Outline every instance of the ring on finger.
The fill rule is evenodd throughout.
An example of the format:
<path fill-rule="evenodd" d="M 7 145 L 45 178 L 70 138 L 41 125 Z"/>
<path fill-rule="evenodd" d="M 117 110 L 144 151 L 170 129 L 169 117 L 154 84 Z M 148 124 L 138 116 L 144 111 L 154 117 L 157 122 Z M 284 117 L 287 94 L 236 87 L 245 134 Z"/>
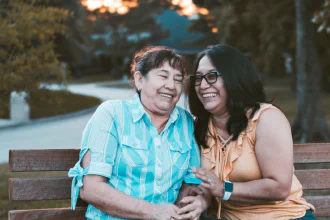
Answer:
<path fill-rule="evenodd" d="M 213 179 L 209 178 L 206 180 L 210 183 L 213 181 L 211 180 Z"/>

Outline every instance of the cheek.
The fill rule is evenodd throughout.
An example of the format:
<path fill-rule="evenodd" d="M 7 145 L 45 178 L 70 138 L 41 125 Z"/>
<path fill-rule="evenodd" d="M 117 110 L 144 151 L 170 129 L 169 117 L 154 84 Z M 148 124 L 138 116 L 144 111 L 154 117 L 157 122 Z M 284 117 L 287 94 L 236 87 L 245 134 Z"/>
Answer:
<path fill-rule="evenodd" d="M 183 90 L 183 86 L 181 85 L 177 85 L 176 89 L 178 96 L 180 96 Z"/>

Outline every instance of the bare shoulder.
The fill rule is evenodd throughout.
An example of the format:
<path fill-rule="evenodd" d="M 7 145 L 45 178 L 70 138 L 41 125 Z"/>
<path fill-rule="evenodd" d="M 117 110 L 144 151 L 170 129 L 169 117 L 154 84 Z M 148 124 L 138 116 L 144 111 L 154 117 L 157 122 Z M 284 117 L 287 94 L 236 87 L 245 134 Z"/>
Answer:
<path fill-rule="evenodd" d="M 260 116 L 258 122 L 257 131 L 258 129 L 258 127 L 271 126 L 271 128 L 275 128 L 277 129 L 281 127 L 284 127 L 290 126 L 290 125 L 286 117 L 282 111 L 276 108 L 271 108 L 263 111 Z M 279 125 L 280 127 L 278 127 Z"/>
<path fill-rule="evenodd" d="M 285 116 L 279 109 L 275 108 L 271 108 L 263 111 L 260 116 L 256 130 L 256 134 L 257 140 L 263 139 L 270 140 L 275 143 L 280 141 L 281 138 L 282 140 L 283 141 L 287 141 L 288 143 L 292 141 L 291 130 L 290 124 Z"/>

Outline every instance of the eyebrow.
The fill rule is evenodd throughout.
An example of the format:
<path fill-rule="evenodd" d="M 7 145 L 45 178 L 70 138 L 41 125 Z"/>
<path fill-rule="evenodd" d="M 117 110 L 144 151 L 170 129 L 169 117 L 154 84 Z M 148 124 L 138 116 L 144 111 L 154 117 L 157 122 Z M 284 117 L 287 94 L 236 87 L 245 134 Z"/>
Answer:
<path fill-rule="evenodd" d="M 212 70 L 208 70 L 206 74 L 210 72 L 218 71 L 215 69 L 210 69 Z M 201 72 L 197 71 L 196 70 L 196 74 L 203 74 Z"/>
<path fill-rule="evenodd" d="M 162 69 L 159 71 L 167 73 L 168 75 L 169 73 L 169 71 L 164 69 Z M 181 73 L 176 73 L 175 76 L 183 76 L 181 77 L 185 76 L 180 72 Z"/>

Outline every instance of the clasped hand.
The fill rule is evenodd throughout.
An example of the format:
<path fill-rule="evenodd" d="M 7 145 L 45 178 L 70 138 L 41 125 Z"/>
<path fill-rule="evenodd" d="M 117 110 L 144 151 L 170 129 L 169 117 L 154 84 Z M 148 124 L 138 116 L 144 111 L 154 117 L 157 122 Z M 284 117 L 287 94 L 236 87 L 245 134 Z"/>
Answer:
<path fill-rule="evenodd" d="M 160 204 L 155 206 L 157 206 L 153 214 L 152 219 L 171 220 L 198 220 L 202 213 L 207 207 L 207 200 L 203 197 L 201 189 L 196 186 L 193 186 L 186 190 L 185 195 L 182 199 L 179 199 L 178 206 L 171 204 Z"/>
<path fill-rule="evenodd" d="M 193 172 L 197 178 L 203 181 L 200 185 L 201 186 L 208 190 L 214 197 L 218 197 L 222 198 L 224 195 L 224 186 L 222 181 L 220 181 L 218 177 L 212 172 L 208 170 L 202 168 L 198 168 L 196 167 L 192 169 Z"/>

